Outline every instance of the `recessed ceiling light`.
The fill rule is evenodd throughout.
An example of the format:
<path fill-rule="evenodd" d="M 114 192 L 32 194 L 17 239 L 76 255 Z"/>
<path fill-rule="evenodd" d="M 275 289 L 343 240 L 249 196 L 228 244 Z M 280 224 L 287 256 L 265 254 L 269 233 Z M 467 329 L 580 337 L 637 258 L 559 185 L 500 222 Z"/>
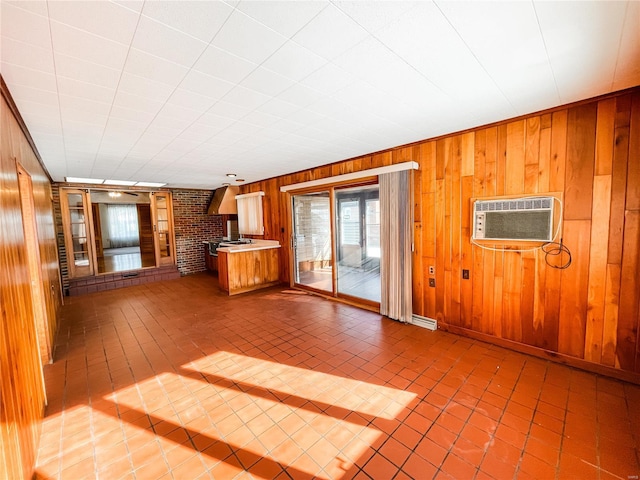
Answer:
<path fill-rule="evenodd" d="M 230 186 L 230 183 L 222 183 L 222 186 Z"/>
<path fill-rule="evenodd" d="M 243 182 L 246 180 L 244 179 L 236 179 L 236 182 Z"/>
<path fill-rule="evenodd" d="M 66 182 L 73 183 L 99 184 L 101 184 L 105 181 L 102 179 L 89 178 L 79 177 L 65 177 Z"/>
<path fill-rule="evenodd" d="M 230 178 L 235 178 L 237 175 L 233 173 L 229 173 L 225 175 Z"/>
<path fill-rule="evenodd" d="M 149 187 L 158 188 L 163 186 L 167 184 L 166 183 L 146 182 L 139 182 L 135 183 L 135 186 L 145 187 Z"/>
<path fill-rule="evenodd" d="M 136 184 L 136 182 L 134 181 L 114 180 L 105 180 L 104 183 L 106 185 L 130 186 L 132 186 Z"/>

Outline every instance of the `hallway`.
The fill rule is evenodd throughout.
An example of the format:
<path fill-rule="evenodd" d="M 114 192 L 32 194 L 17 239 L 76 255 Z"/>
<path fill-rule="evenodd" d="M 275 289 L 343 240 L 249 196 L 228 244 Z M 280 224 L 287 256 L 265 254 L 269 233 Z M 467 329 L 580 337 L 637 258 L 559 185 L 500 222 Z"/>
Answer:
<path fill-rule="evenodd" d="M 640 473 L 640 387 L 570 368 L 455 335 L 403 325 L 367 311 L 281 287 L 230 297 L 219 292 L 216 280 L 206 274 L 65 299 L 53 364 L 45 367 L 48 401 L 36 470 L 38 479 L 227 479 L 231 478 L 326 479 L 473 479 L 627 479 Z"/>

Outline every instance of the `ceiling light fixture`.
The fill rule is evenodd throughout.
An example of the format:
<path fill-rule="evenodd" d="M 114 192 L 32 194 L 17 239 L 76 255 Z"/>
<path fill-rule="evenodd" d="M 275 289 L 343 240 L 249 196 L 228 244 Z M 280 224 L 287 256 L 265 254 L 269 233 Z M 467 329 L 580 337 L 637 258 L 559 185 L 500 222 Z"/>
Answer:
<path fill-rule="evenodd" d="M 230 186 L 230 183 L 226 182 L 228 183 L 222 183 L 222 186 Z"/>
<path fill-rule="evenodd" d="M 97 184 L 103 184 L 104 180 L 102 179 L 89 178 L 81 177 L 65 177 L 65 181 L 71 183 L 76 183 Z"/>
<path fill-rule="evenodd" d="M 116 198 L 121 196 L 122 194 L 123 193 L 119 192 L 112 191 L 107 194 L 112 198 Z"/>
<path fill-rule="evenodd" d="M 105 180 L 104 183 L 106 185 L 128 186 L 132 186 L 136 184 L 136 182 L 135 181 L 115 180 Z"/>
<path fill-rule="evenodd" d="M 244 179 L 236 179 L 236 182 L 243 182 L 246 180 Z"/>
<path fill-rule="evenodd" d="M 158 188 L 163 186 L 167 184 L 165 183 L 151 182 L 138 182 L 134 184 L 136 185 L 134 186 L 147 187 Z"/>
<path fill-rule="evenodd" d="M 235 178 L 237 175 L 233 173 L 229 173 L 225 175 L 230 178 Z"/>

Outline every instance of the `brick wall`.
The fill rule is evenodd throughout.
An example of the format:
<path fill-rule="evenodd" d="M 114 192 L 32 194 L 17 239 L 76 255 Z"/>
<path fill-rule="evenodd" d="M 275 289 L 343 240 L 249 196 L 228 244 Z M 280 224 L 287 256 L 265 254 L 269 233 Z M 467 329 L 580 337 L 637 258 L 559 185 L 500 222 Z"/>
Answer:
<path fill-rule="evenodd" d="M 207 215 L 207 209 L 214 191 L 202 190 L 172 190 L 175 235 L 176 241 L 177 265 L 181 274 L 186 275 L 206 270 L 203 242 L 215 238 L 222 237 L 223 233 L 222 217 Z"/>

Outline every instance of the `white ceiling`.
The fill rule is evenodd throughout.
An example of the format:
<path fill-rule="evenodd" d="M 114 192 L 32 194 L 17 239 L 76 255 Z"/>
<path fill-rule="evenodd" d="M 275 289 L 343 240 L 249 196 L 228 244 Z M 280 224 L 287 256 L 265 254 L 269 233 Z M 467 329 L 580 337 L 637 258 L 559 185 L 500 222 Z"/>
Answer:
<path fill-rule="evenodd" d="M 69 1 L 1 1 L 1 73 L 55 182 L 70 176 L 158 182 L 174 187 L 215 188 L 228 180 L 225 173 L 235 173 L 247 183 L 549 108 L 640 84 L 640 2 L 634 1 L 502 1 Z"/>

